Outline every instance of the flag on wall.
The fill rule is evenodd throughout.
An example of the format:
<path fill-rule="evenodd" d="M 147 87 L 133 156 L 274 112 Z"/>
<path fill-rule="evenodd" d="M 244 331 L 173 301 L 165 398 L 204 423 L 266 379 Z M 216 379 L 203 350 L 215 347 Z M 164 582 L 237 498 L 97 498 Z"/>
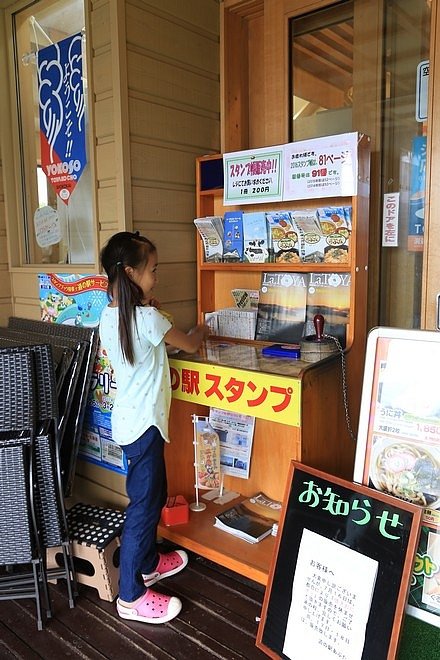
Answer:
<path fill-rule="evenodd" d="M 41 157 L 41 166 L 59 198 L 67 205 L 86 165 L 85 118 L 85 104 L 82 74 L 82 35 L 79 33 L 38 51 L 38 81 Z"/>

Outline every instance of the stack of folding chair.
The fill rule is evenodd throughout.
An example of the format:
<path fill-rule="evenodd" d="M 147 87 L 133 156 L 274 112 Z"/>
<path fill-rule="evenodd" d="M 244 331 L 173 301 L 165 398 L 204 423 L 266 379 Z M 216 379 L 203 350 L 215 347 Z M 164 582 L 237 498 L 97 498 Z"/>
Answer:
<path fill-rule="evenodd" d="M 14 317 L 10 317 L 8 323 L 8 331 L 13 331 L 25 337 L 42 340 L 46 343 L 55 344 L 71 348 L 74 352 L 71 364 L 65 375 L 62 384 L 58 380 L 57 385 L 61 390 L 58 394 L 58 398 L 60 414 L 59 427 L 59 449 L 63 490 L 65 497 L 71 496 L 76 464 L 86 407 L 91 384 L 94 363 L 98 345 L 98 329 L 73 326 Z"/>
<path fill-rule="evenodd" d="M 53 359 L 52 348 L 49 344 L 34 344 L 0 348 L 0 364 L 10 369 L 10 363 L 16 366 L 14 361 L 28 360 L 30 365 L 28 380 L 33 390 L 25 400 L 24 394 L 27 390 L 12 377 L 1 378 L 5 405 L 0 418 L 0 429 L 4 436 L 7 450 L 18 443 L 16 437 L 12 445 L 11 435 L 19 436 L 27 457 L 27 465 L 23 464 L 22 483 L 28 483 L 26 492 L 22 487 L 22 496 L 25 500 L 25 507 L 17 516 L 17 529 L 23 529 L 29 538 L 27 558 L 23 555 L 20 562 L 8 560 L 7 556 L 1 557 L 1 564 L 9 566 L 0 581 L 0 598 L 35 597 L 37 602 L 38 628 L 42 628 L 40 586 L 46 598 L 47 616 L 51 615 L 47 584 L 48 579 L 65 578 L 70 608 L 74 606 L 74 597 L 76 593 L 76 581 L 65 511 L 60 469 L 58 429 L 58 399 L 55 378 L 55 364 Z M 46 571 L 46 549 L 61 546 L 63 560 L 61 566 Z M 18 563 L 24 564 L 29 563 L 34 567 L 31 574 L 24 566 L 21 570 L 11 570 L 11 565 Z M 15 404 L 13 422 L 10 414 L 12 400 Z M 5 500 L 1 505 L 6 515 L 8 507 Z M 25 584 L 33 584 L 33 589 L 25 588 Z M 14 580 L 15 591 L 9 590 Z M 0 347 L 5 343 L 0 335 Z M 4 483 L 14 474 L 13 469 Z M 29 416 L 24 424 L 25 414 Z"/>
<path fill-rule="evenodd" d="M 14 600 L 22 598 L 34 598 L 36 602 L 37 616 L 37 626 L 40 631 L 43 625 L 42 612 L 42 593 L 44 594 L 47 608 L 47 616 L 51 615 L 47 584 L 36 516 L 35 499 L 35 481 L 34 448 L 36 417 L 35 372 L 32 353 L 13 349 L 0 352 L 0 396 L 2 403 L 0 407 L 0 600 Z"/>

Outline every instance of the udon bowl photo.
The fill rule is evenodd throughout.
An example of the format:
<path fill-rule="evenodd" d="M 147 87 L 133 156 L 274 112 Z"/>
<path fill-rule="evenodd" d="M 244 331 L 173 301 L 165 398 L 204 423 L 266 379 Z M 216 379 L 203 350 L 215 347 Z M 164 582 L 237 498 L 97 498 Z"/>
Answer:
<path fill-rule="evenodd" d="M 374 486 L 379 490 L 424 507 L 435 509 L 440 508 L 440 449 L 435 447 L 429 447 L 409 441 L 397 441 L 386 438 L 376 438 L 373 447 L 370 468 L 370 478 Z"/>

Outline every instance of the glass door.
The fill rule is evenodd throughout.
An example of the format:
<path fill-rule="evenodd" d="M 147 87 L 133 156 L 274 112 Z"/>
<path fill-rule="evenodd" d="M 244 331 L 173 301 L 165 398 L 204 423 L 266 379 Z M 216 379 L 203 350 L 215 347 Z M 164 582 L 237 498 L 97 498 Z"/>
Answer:
<path fill-rule="evenodd" d="M 347 0 L 293 17 L 290 22 L 291 139 L 298 140 L 329 134 L 356 131 L 368 134 L 372 140 L 370 236 L 369 324 L 408 328 L 423 328 L 422 316 L 425 242 L 425 209 L 428 203 L 426 174 L 427 168 L 428 96 L 431 8 L 431 0 Z"/>

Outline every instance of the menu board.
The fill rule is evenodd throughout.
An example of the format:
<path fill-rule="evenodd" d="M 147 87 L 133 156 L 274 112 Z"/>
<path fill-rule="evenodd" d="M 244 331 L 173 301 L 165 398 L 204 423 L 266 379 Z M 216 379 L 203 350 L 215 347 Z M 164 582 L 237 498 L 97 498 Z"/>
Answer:
<path fill-rule="evenodd" d="M 286 493 L 283 501 L 282 514 L 257 637 L 257 646 L 273 658 L 328 660 L 395 660 L 417 543 L 421 516 L 421 508 L 362 485 L 340 479 L 291 460 Z"/>
<path fill-rule="evenodd" d="M 421 534 L 413 571 L 407 609 L 410 614 L 440 628 L 440 391 L 437 367 L 440 363 L 440 333 L 420 330 L 399 330 L 387 328 L 374 328 L 368 337 L 354 477 L 356 481 L 420 506 L 423 510 Z"/>

